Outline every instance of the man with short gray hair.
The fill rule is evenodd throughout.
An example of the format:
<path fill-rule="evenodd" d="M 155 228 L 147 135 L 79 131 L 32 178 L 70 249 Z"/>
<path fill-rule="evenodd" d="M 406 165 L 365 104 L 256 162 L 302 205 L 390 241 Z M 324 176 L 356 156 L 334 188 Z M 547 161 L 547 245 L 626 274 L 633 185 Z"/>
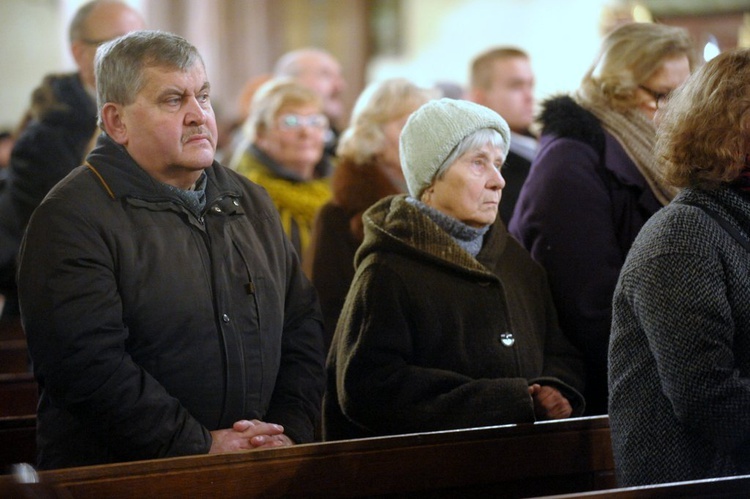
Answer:
<path fill-rule="evenodd" d="M 38 422 L 39 466 L 43 469 L 280 446 L 313 441 L 324 382 L 322 321 L 315 291 L 302 272 L 296 254 L 286 236 L 274 205 L 264 190 L 214 161 L 217 133 L 210 86 L 202 59 L 193 45 L 177 35 L 155 31 L 137 31 L 99 47 L 96 63 L 99 125 L 104 132 L 84 163 L 53 189 L 31 218 L 20 256 L 19 297 L 36 379 L 41 389 Z"/>

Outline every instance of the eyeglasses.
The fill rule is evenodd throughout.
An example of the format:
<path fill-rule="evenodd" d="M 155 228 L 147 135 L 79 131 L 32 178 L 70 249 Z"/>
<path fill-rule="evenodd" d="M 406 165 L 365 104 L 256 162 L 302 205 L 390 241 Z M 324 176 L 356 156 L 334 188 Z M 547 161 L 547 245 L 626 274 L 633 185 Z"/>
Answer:
<path fill-rule="evenodd" d="M 648 93 L 654 100 L 657 110 L 665 106 L 668 102 L 671 96 L 671 90 L 667 92 L 658 92 L 643 85 L 637 86 L 642 90 Z"/>
<path fill-rule="evenodd" d="M 302 115 L 289 113 L 281 115 L 278 120 L 278 125 L 281 130 L 296 130 L 304 126 L 322 130 L 329 128 L 329 122 L 327 117 L 322 114 Z"/>

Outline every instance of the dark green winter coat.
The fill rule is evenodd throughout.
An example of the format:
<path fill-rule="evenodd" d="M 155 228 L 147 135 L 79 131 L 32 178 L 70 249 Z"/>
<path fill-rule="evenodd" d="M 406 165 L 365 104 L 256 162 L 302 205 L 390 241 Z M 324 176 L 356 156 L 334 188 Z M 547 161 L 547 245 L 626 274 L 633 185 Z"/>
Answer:
<path fill-rule="evenodd" d="M 324 438 L 338 439 L 535 421 L 533 403 L 527 388 L 532 382 L 555 385 L 570 401 L 576 415 L 583 411 L 581 357 L 559 331 L 544 271 L 508 233 L 499 218 L 486 234 L 483 247 L 475 259 L 403 195 L 383 199 L 364 213 L 365 239 L 355 258 L 356 273 L 337 327 L 327 364 L 328 380 L 324 403 Z"/>

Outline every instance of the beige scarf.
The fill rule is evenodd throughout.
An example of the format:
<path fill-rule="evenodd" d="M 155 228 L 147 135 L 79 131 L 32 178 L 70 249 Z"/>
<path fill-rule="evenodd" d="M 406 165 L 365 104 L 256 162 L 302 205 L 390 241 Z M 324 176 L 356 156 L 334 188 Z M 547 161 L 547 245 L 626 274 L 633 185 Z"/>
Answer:
<path fill-rule="evenodd" d="M 667 205 L 677 193 L 678 189 L 665 183 L 661 174 L 658 163 L 654 155 L 656 132 L 653 122 L 637 109 L 633 109 L 623 112 L 618 112 L 601 102 L 601 98 L 592 98 L 581 90 L 574 95 L 574 99 L 583 107 L 595 115 L 601 122 L 604 129 L 616 138 L 646 180 L 651 190 L 659 202 L 663 205 Z"/>

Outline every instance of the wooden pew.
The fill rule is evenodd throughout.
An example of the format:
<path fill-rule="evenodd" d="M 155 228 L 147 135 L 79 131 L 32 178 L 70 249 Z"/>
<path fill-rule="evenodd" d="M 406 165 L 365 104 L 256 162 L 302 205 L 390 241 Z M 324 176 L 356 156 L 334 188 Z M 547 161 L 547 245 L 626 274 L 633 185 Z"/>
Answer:
<path fill-rule="evenodd" d="M 40 484 L 34 485 L 70 498 L 181 497 L 219 497 L 226 498 L 300 496 L 336 497 L 404 495 L 430 497 L 463 495 L 482 496 L 529 497 L 547 494 L 607 489 L 615 486 L 608 418 L 604 416 L 555 422 L 491 427 L 301 445 L 284 448 L 219 455 L 206 455 L 39 472 Z M 0 476 L 0 498 L 19 490 L 10 476 Z"/>
<path fill-rule="evenodd" d="M 0 374 L 27 372 L 29 371 L 29 360 L 27 344 L 25 339 L 5 339 L 0 341 Z"/>
<path fill-rule="evenodd" d="M 4 315 L 0 317 L 0 340 L 9 340 L 24 339 L 25 337 L 22 326 L 20 316 L 10 316 Z"/>
<path fill-rule="evenodd" d="M 11 374 L 0 374 L 0 418 L 4 417 L 32 415 L 36 414 L 38 398 L 38 386 L 31 372 L 23 372 Z"/>
<path fill-rule="evenodd" d="M 32 415 L 0 418 L 0 473 L 7 473 L 11 465 L 17 463 L 34 463 L 36 459 L 36 417 Z"/>
<path fill-rule="evenodd" d="M 19 316 L 12 316 L 10 317 L 0 317 L 0 374 L 15 373 L 25 372 L 29 371 L 29 360 L 26 339 Z"/>
<path fill-rule="evenodd" d="M 593 492 L 546 496 L 546 499 L 639 499 L 651 498 L 656 499 L 665 498 L 700 498 L 747 499 L 750 495 L 750 475 L 729 477 L 663 484 L 605 490 Z"/>

